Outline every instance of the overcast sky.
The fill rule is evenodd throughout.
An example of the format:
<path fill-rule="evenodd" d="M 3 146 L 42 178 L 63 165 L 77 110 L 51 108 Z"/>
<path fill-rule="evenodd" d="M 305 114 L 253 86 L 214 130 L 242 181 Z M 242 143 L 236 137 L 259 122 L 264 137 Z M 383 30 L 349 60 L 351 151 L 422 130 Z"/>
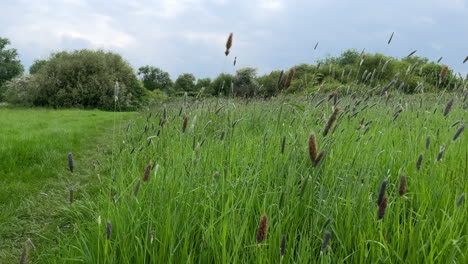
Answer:
<path fill-rule="evenodd" d="M 442 61 L 457 72 L 468 73 L 468 63 L 462 63 L 468 52 L 468 0 L 394 0 L 390 1 L 360 0 L 210 0 L 115 0 L 111 1 L 93 0 L 0 0 L 0 37 L 7 37 L 18 50 L 23 63 L 28 68 L 35 59 L 43 59 L 55 51 L 87 48 L 117 51 L 135 68 L 145 65 L 157 66 L 170 73 L 173 79 L 183 72 L 193 73 L 198 77 L 213 77 L 222 72 L 235 72 L 231 61 L 237 56 L 237 67 L 257 67 L 260 73 L 266 73 L 276 69 L 286 69 L 301 62 L 312 63 L 328 54 L 337 56 L 344 50 L 350 48 L 372 52 L 380 52 L 400 58 L 417 49 L 416 55 L 424 56 L 434 60 L 444 56 Z M 224 57 L 224 45 L 230 32 L 234 32 L 234 42 L 229 57 Z M 386 45 L 391 32 L 395 32 L 392 43 Z M 319 42 L 317 50 L 312 49 Z"/>

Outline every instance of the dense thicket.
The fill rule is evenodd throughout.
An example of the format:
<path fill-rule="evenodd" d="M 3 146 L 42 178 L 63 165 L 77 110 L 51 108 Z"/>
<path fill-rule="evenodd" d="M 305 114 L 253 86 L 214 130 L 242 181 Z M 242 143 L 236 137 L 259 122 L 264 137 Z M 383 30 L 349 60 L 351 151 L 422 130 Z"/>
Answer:
<path fill-rule="evenodd" d="M 96 108 L 105 109 L 113 109 L 116 101 L 121 108 L 128 109 L 136 109 L 142 102 L 145 92 L 130 65 L 119 55 L 111 52 L 84 50 L 79 50 L 71 52 L 63 52 L 52 54 L 49 59 L 40 62 L 39 66 L 30 71 L 34 74 L 15 79 L 6 84 L 7 89 L 6 94 L 8 102 L 29 104 L 39 106 Z"/>

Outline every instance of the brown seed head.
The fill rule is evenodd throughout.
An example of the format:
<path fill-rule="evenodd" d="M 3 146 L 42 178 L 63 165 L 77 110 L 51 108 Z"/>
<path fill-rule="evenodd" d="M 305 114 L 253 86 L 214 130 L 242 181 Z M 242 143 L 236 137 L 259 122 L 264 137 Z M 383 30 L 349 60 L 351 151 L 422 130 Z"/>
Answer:
<path fill-rule="evenodd" d="M 228 56 L 230 51 L 231 46 L 232 48 L 233 38 L 233 33 L 230 33 L 230 34 L 227 40 L 226 44 L 226 48 L 225 55 Z"/>
<path fill-rule="evenodd" d="M 441 70 L 440 72 L 440 76 L 443 81 L 446 77 L 446 75 L 448 71 L 448 67 L 446 64 Z"/>
<path fill-rule="evenodd" d="M 388 199 L 387 195 L 384 195 L 381 202 L 379 206 L 378 213 L 378 220 L 382 219 L 384 217 L 385 213 L 387 207 Z"/>
<path fill-rule="evenodd" d="M 335 123 L 338 117 L 338 115 L 341 109 L 339 107 L 335 107 L 335 108 L 326 125 L 323 134 L 323 136 L 326 136 L 328 134 Z"/>
<path fill-rule="evenodd" d="M 388 180 L 384 180 L 381 185 L 377 201 L 377 205 L 380 205 L 384 196 L 385 196 L 386 189 L 388 184 Z"/>
<path fill-rule="evenodd" d="M 151 161 L 150 161 L 145 169 L 144 174 L 143 181 L 146 182 L 149 180 L 151 169 L 152 171 L 152 167 L 153 165 Z"/>
<path fill-rule="evenodd" d="M 185 133 L 187 127 L 188 121 L 188 117 L 186 116 L 184 116 L 183 121 L 182 132 Z"/>
<path fill-rule="evenodd" d="M 400 180 L 399 191 L 399 195 L 402 196 L 406 193 L 406 189 L 407 181 L 406 175 L 402 174 Z"/>
<path fill-rule="evenodd" d="M 296 67 L 294 67 L 296 66 L 292 67 L 289 71 L 287 78 L 284 85 L 284 89 L 288 89 L 291 84 L 292 81 L 294 77 L 296 71 Z"/>
<path fill-rule="evenodd" d="M 258 228 L 256 236 L 257 242 L 260 243 L 265 239 L 267 235 L 268 223 L 268 219 L 265 213 L 261 217 Z"/>
<path fill-rule="evenodd" d="M 316 157 L 317 159 L 318 151 L 318 145 L 316 139 L 316 137 L 314 133 L 312 133 L 309 138 L 309 155 L 312 162 L 315 163 Z"/>

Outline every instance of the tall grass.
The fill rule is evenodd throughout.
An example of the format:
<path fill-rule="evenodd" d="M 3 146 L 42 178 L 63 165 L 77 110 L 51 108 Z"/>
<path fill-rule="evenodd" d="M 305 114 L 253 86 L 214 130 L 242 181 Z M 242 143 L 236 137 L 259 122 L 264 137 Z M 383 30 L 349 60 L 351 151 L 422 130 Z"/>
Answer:
<path fill-rule="evenodd" d="M 459 126 L 449 127 L 455 121 L 466 118 L 466 111 L 461 103 L 452 105 L 450 115 L 443 115 L 447 103 L 454 95 L 437 95 L 400 96 L 393 93 L 393 103 L 385 103 L 386 97 L 355 98 L 348 96 L 340 99 L 340 112 L 333 101 L 323 100 L 323 94 L 312 98 L 282 98 L 278 100 L 204 100 L 185 104 L 177 101 L 160 108 L 150 109 L 131 121 L 127 132 L 123 131 L 125 140 L 116 146 L 120 151 L 114 154 L 113 172 L 102 176 L 104 180 L 100 194 L 93 199 L 74 201 L 75 210 L 68 210 L 63 214 L 78 227 L 72 238 L 61 237 L 54 256 L 43 256 L 49 262 L 120 263 L 274 263 L 280 262 L 323 263 L 435 263 L 466 263 L 468 259 L 468 232 L 466 203 L 460 201 L 462 194 L 468 191 L 467 178 L 468 166 L 467 133 L 460 133 L 457 140 L 452 140 Z M 316 142 L 328 153 L 316 168 L 311 162 L 311 154 L 317 156 Z M 268 216 L 268 234 L 259 238 L 259 217 Z M 148 174 L 148 161 L 153 162 L 151 176 L 139 185 L 139 192 L 134 196 L 135 186 Z M 444 145 L 443 157 L 436 163 L 439 147 Z M 180 127 L 191 119 L 189 133 Z M 314 142 L 310 143 L 310 131 L 318 131 L 313 137 Z M 107 231 L 98 219 L 107 222 Z"/>

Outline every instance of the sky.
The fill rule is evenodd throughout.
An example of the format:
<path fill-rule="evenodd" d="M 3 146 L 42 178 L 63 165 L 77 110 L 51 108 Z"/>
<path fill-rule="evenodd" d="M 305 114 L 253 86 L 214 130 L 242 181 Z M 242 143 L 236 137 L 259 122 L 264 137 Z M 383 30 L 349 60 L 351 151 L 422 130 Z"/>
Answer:
<path fill-rule="evenodd" d="M 365 48 L 366 52 L 378 52 L 400 58 L 417 49 L 416 55 L 426 57 L 434 61 L 443 56 L 442 62 L 457 72 L 468 74 L 468 63 L 462 64 L 468 54 L 468 0 L 352 0 L 153 0 L 115 0 L 111 1 L 97 0 L 0 0 L 0 37 L 7 37 L 19 53 L 21 59 L 27 70 L 35 59 L 46 59 L 52 52 L 80 49 L 101 49 L 119 53 L 136 69 L 144 65 L 156 66 L 170 73 L 173 80 L 181 73 L 193 73 L 197 78 L 214 77 L 223 72 L 234 73 L 239 67 L 256 67 L 260 75 L 279 69 L 287 69 L 299 63 L 312 63 L 328 55 L 337 56 L 347 49 L 354 48 L 360 51 Z M 224 57 L 225 43 L 230 31 L 234 34 L 230 56 Z M 391 32 L 395 32 L 391 45 L 386 45 Z M 237 59 L 237 67 L 232 64 L 235 55 Z"/>

